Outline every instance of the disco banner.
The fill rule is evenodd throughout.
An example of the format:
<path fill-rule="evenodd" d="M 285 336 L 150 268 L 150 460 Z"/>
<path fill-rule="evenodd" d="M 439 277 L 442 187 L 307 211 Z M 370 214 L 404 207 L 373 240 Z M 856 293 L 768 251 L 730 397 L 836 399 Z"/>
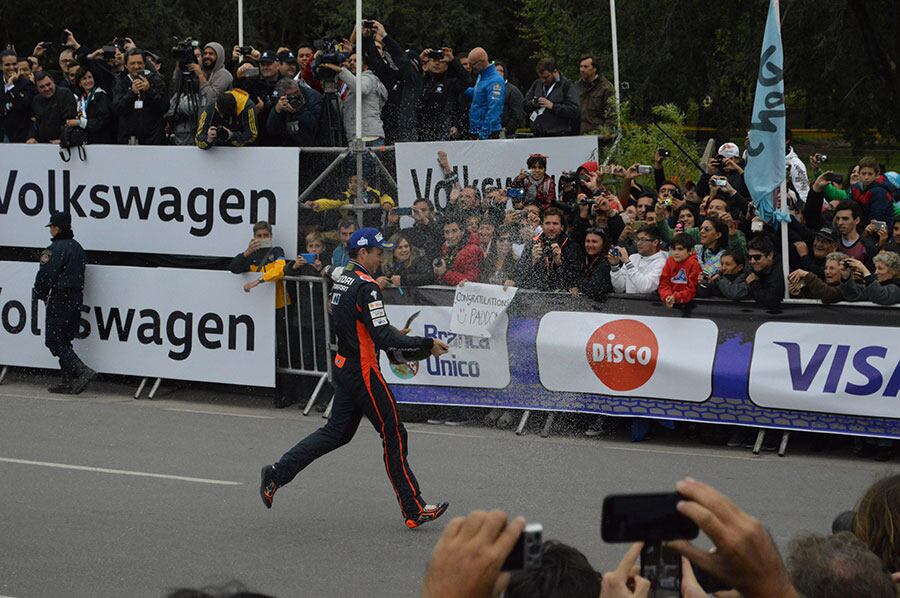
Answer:
<path fill-rule="evenodd" d="M 900 439 L 900 346 L 900 309 L 870 305 L 791 303 L 772 313 L 745 302 L 697 301 L 685 311 L 667 309 L 658 300 L 614 295 L 602 304 L 563 295 L 534 294 L 521 290 L 508 310 L 506 343 L 493 352 L 478 355 L 478 368 L 484 371 L 489 360 L 493 371 L 509 370 L 508 384 L 500 385 L 504 378 L 492 375 L 488 384 L 471 378 L 461 385 L 459 375 L 431 367 L 435 375 L 411 376 L 393 387 L 398 402 L 574 412 L 870 436 Z M 408 289 L 402 294 L 388 291 L 386 301 L 408 306 L 402 313 L 414 313 L 413 306 L 451 306 L 454 292 L 448 289 Z"/>

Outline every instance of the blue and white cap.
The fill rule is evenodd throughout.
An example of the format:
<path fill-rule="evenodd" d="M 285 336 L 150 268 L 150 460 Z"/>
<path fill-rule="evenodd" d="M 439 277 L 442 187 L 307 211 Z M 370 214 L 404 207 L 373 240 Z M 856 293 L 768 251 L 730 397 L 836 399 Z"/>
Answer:
<path fill-rule="evenodd" d="M 348 249 L 363 248 L 372 248 L 393 249 L 395 244 L 386 242 L 383 235 L 378 229 L 370 227 L 364 227 L 353 233 L 348 244 Z"/>

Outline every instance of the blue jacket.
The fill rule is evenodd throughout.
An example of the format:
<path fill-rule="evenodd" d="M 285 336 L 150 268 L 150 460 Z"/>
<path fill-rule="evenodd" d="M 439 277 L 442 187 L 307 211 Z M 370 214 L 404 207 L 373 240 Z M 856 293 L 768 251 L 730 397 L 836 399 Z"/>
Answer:
<path fill-rule="evenodd" d="M 81 245 L 73 239 L 72 230 L 62 230 L 53 240 L 50 246 L 43 251 L 40 258 L 40 265 L 33 289 L 33 294 L 36 298 L 47 301 L 53 289 L 80 290 L 84 288 L 86 262 L 86 255 Z"/>
<path fill-rule="evenodd" d="M 334 267 L 344 267 L 350 262 L 349 249 L 345 245 L 340 244 L 334 249 L 331 260 Z"/>
<path fill-rule="evenodd" d="M 502 130 L 501 120 L 506 96 L 506 83 L 501 75 L 497 71 L 494 64 L 491 64 L 480 73 L 474 87 L 466 89 L 466 96 L 471 99 L 469 128 L 471 133 L 481 139 L 490 138 L 492 134 Z"/>

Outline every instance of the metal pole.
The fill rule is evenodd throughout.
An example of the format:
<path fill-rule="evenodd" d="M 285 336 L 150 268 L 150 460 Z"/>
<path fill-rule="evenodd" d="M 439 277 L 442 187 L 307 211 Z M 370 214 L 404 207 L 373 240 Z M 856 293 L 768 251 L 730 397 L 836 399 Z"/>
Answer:
<path fill-rule="evenodd" d="M 616 13 L 615 0 L 610 0 L 611 35 L 612 39 L 613 72 L 616 103 L 617 129 L 621 129 L 620 118 L 620 89 L 618 59 L 617 36 Z"/>
<path fill-rule="evenodd" d="M 784 282 L 784 293 L 785 299 L 790 299 L 788 278 L 790 271 L 788 249 L 789 243 L 788 238 L 789 210 L 787 192 L 787 184 L 785 171 L 783 167 L 781 171 L 784 177 L 781 182 L 780 189 L 780 209 L 784 217 L 780 227 L 781 240 L 782 263 Z M 784 127 L 781 132 L 782 140 L 781 146 L 784 151 L 787 120 L 786 115 L 784 118 Z M 774 0 L 774 5 L 776 13 L 780 16 L 780 6 L 778 0 Z M 780 19 L 778 20 L 779 34 L 779 38 L 781 37 L 780 28 Z M 786 152 L 782 151 L 783 156 Z"/>
<path fill-rule="evenodd" d="M 238 46 L 244 46 L 243 15 L 243 0 L 238 0 L 237 4 L 238 6 Z"/>
<path fill-rule="evenodd" d="M 354 204 L 363 205 L 363 196 L 365 189 L 362 181 L 363 173 L 362 163 L 363 159 L 364 144 L 362 140 L 362 82 L 363 44 L 364 32 L 362 28 L 362 0 L 356 0 L 356 73 L 355 116 L 355 139 L 350 145 L 355 148 L 356 166 L 356 182 L 357 192 Z M 357 212 L 358 225 L 362 227 L 362 213 Z"/>
<path fill-rule="evenodd" d="M 322 182 L 341 164 L 349 152 L 344 149 L 335 159 L 300 195 L 298 198 L 298 203 L 303 203 Z"/>

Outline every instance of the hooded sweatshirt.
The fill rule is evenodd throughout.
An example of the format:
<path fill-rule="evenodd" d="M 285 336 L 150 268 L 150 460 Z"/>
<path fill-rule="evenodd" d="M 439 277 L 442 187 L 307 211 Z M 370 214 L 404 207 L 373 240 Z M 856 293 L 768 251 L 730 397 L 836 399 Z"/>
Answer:
<path fill-rule="evenodd" d="M 204 49 L 211 48 L 216 54 L 216 60 L 211 70 L 207 72 L 204 68 L 204 74 L 207 80 L 206 84 L 201 86 L 200 93 L 202 97 L 202 104 L 208 104 L 215 101 L 219 95 L 231 88 L 233 80 L 233 76 L 224 66 L 225 51 L 222 45 L 216 42 L 210 42 L 205 45 Z"/>

